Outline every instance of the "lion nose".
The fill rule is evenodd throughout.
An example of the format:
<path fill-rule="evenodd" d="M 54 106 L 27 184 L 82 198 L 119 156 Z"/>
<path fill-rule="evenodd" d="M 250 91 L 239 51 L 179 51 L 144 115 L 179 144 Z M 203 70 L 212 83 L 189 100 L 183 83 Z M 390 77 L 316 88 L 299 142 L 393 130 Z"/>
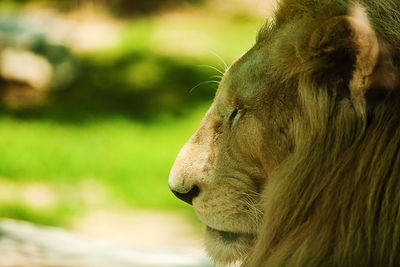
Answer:
<path fill-rule="evenodd" d="M 172 189 L 171 190 L 176 197 L 185 202 L 191 205 L 194 198 L 199 195 L 200 191 L 199 187 L 195 185 L 188 191 L 186 192 L 179 192 Z"/>
<path fill-rule="evenodd" d="M 203 151 L 206 150 L 203 145 L 197 144 L 192 142 L 193 136 L 183 147 L 180 151 L 170 171 L 168 183 L 169 187 L 176 197 L 185 202 L 192 205 L 194 198 L 198 197 L 204 187 L 204 179 L 207 175 L 205 170 L 208 168 L 209 151 Z"/>

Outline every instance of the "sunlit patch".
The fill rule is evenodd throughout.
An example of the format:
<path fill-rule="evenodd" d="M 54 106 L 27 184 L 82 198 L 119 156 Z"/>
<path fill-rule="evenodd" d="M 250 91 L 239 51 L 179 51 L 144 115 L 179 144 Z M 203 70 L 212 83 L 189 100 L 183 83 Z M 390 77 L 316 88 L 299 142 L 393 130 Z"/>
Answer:
<path fill-rule="evenodd" d="M 58 195 L 52 186 L 41 182 L 19 183 L 12 182 L 5 179 L 0 179 L 0 203 L 8 203 L 17 202 L 22 203 L 30 207 L 38 209 L 49 209 L 53 208 L 57 205 L 59 200 Z"/>

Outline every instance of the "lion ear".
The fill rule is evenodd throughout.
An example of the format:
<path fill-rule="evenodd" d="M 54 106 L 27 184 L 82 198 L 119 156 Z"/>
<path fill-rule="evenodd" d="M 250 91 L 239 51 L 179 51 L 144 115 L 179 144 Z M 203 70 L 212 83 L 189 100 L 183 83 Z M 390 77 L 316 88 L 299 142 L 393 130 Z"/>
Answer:
<path fill-rule="evenodd" d="M 350 96 L 353 101 L 360 97 L 364 97 L 367 90 L 371 85 L 373 72 L 378 60 L 379 52 L 379 44 L 366 12 L 360 4 L 356 4 L 351 9 L 348 15 L 344 16 L 339 16 L 329 19 L 312 33 L 309 44 L 315 55 L 326 58 L 326 64 L 335 72 L 348 76 L 348 86 L 350 90 Z M 351 73 L 350 77 L 348 73 Z"/>

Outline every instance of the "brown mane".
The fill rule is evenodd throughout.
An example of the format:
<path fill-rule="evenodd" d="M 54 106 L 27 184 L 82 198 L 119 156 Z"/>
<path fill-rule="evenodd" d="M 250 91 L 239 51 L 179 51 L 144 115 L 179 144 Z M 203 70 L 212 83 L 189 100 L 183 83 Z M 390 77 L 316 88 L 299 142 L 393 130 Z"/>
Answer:
<path fill-rule="evenodd" d="M 397 266 L 400 262 L 400 87 L 397 82 L 400 60 L 400 1 L 358 1 L 367 9 L 372 25 L 380 44 L 380 53 L 373 80 L 363 101 L 357 102 L 346 99 L 346 90 L 350 77 L 344 73 L 328 71 L 329 67 L 322 62 L 313 59 L 313 55 L 293 56 L 299 51 L 303 51 L 307 41 L 300 36 L 309 36 L 319 19 L 345 15 L 354 1 L 336 0 L 311 1 L 289 0 L 282 2 L 276 14 L 275 24 L 261 31 L 259 39 L 267 39 L 283 26 L 292 37 L 291 45 L 277 47 L 277 56 L 272 61 L 271 72 L 282 80 L 297 85 L 300 104 L 299 112 L 293 120 L 291 131 L 295 143 L 292 154 L 270 175 L 263 194 L 264 221 L 255 247 L 245 263 L 246 266 Z M 305 26 L 296 28 L 292 26 L 303 22 Z M 344 60 L 344 64 L 355 59 L 350 57 Z M 314 15 L 312 23 L 304 22 Z M 280 38 L 288 38 L 286 34 Z"/>

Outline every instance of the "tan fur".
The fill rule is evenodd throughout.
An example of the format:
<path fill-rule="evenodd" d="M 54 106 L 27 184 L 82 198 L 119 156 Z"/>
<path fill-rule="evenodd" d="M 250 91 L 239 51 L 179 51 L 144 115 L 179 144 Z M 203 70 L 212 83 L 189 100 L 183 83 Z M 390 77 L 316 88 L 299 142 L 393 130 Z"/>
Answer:
<path fill-rule="evenodd" d="M 276 11 L 275 20 L 263 27 L 253 48 L 233 64 L 222 81 L 214 102 L 195 133 L 181 151 L 171 171 L 169 185 L 174 192 L 185 196 L 196 186 L 199 194 L 193 195 L 193 207 L 202 222 L 207 225 L 206 248 L 215 261 L 223 264 L 244 260 L 244 266 L 397 266 L 400 262 L 400 86 L 398 81 L 400 58 L 400 0 L 373 1 L 327 0 L 283 0 Z"/>

